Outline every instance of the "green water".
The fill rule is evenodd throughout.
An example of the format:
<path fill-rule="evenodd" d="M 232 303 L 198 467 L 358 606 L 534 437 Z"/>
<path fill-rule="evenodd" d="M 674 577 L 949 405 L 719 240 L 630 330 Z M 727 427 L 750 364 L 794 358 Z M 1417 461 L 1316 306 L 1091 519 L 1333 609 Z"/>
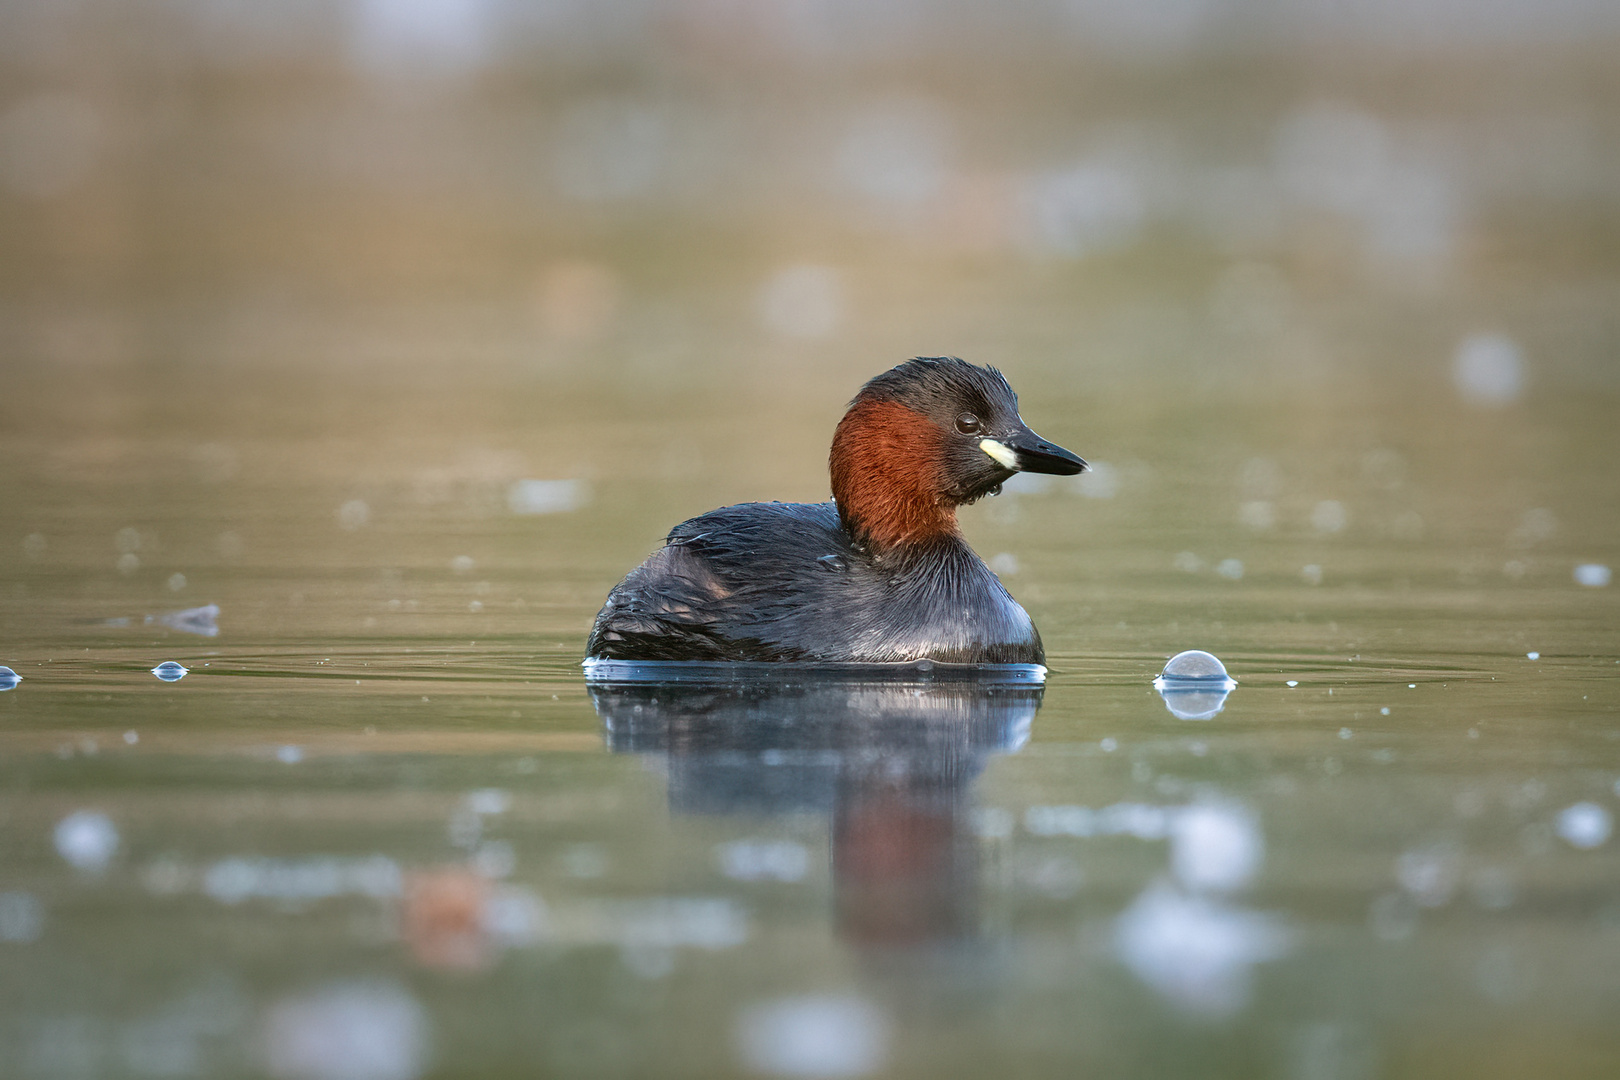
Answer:
<path fill-rule="evenodd" d="M 372 383 L 358 377 L 93 379 L 22 372 L 6 397 L 0 439 L 0 659 L 22 677 L 0 712 L 0 1076 L 1165 1076 L 1605 1076 L 1620 1062 L 1620 843 L 1608 834 L 1620 804 L 1620 590 L 1577 583 L 1576 566 L 1620 564 L 1611 399 L 1550 393 L 1492 412 L 1415 378 L 1228 394 L 1090 388 L 1060 367 L 1007 364 L 1031 425 L 1103 466 L 1086 484 L 1010 493 L 963 512 L 964 529 L 1042 628 L 1053 669 L 1043 693 L 1009 697 L 934 685 L 682 694 L 587 689 L 577 662 L 591 617 L 610 586 L 679 519 L 742 498 L 824 498 L 824 442 L 852 386 L 822 375 L 785 394 L 771 380 L 701 382 L 664 396 L 521 379 Z M 1214 651 L 1240 684 L 1211 720 L 1177 720 L 1150 685 L 1168 656 L 1188 647 Z M 574 509 L 514 514 L 514 481 L 577 480 Z M 179 631 L 145 618 L 217 603 L 217 637 Z M 171 659 L 190 671 L 170 684 L 149 671 Z"/>

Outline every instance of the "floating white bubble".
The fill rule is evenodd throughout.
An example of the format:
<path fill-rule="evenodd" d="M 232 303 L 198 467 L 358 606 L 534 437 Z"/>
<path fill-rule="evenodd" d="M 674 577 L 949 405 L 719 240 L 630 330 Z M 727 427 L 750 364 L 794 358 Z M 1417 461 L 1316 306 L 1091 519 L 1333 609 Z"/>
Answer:
<path fill-rule="evenodd" d="M 780 999 L 751 1006 L 739 1013 L 735 1029 L 737 1052 L 747 1068 L 767 1075 L 812 1078 L 857 1077 L 879 1070 L 887 1058 L 890 1035 L 887 1019 L 872 1003 L 854 995 L 816 995 Z"/>
<path fill-rule="evenodd" d="M 1530 660 L 1539 660 L 1541 656 L 1540 651 L 1531 651 L 1526 654 L 1526 658 Z"/>
<path fill-rule="evenodd" d="M 1215 572 L 1220 576 L 1229 580 L 1241 580 L 1244 574 L 1244 565 L 1242 561 L 1234 558 L 1230 558 L 1219 561 L 1215 568 Z"/>
<path fill-rule="evenodd" d="M 1612 814 L 1600 804 L 1584 801 L 1569 806 L 1559 814 L 1556 827 L 1559 836 L 1573 846 L 1583 849 L 1592 849 L 1603 845 L 1608 839 L 1612 831 Z"/>
<path fill-rule="evenodd" d="M 1186 650 L 1172 657 L 1161 674 L 1154 679 L 1154 685 L 1171 713 L 1181 719 L 1204 720 L 1212 718 L 1222 710 L 1228 695 L 1238 685 L 1230 677 L 1221 661 L 1212 654 L 1201 650 Z"/>
<path fill-rule="evenodd" d="M 161 680 L 167 682 L 175 682 L 185 677 L 190 670 L 176 661 L 165 661 L 151 669 L 151 673 Z"/>
<path fill-rule="evenodd" d="M 109 865 L 119 846 L 120 840 L 117 828 L 106 815 L 93 811 L 78 811 L 62 819 L 56 826 L 53 836 L 55 846 L 59 854 L 78 870 L 98 874 Z"/>

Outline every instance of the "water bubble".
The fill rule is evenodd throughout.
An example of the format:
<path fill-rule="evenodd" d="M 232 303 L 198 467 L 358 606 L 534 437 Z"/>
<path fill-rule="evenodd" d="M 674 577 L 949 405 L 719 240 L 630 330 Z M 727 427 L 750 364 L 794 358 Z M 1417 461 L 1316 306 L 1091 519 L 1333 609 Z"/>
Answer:
<path fill-rule="evenodd" d="M 186 577 L 183 573 L 177 572 L 168 577 L 167 585 L 170 590 L 175 592 L 182 591 L 186 588 L 188 582 Z"/>
<path fill-rule="evenodd" d="M 1603 845 L 1609 837 L 1612 830 L 1612 818 L 1608 810 L 1594 802 L 1584 801 L 1567 807 L 1559 815 L 1557 821 L 1557 834 L 1573 846 L 1583 849 L 1592 849 Z"/>
<path fill-rule="evenodd" d="M 1168 661 L 1160 677 L 1162 679 L 1216 679 L 1230 682 L 1229 677 L 1223 663 L 1213 654 L 1200 650 L 1187 650 L 1177 654 Z"/>
<path fill-rule="evenodd" d="M 1582 586 L 1598 588 L 1609 585 L 1612 575 L 1611 568 L 1602 564 L 1590 563 L 1576 566 L 1573 572 L 1574 580 Z"/>
<path fill-rule="evenodd" d="M 119 572 L 127 575 L 139 569 L 140 565 L 139 556 L 132 552 L 126 552 L 117 559 L 115 565 Z"/>
<path fill-rule="evenodd" d="M 136 745 L 139 741 L 139 736 L 137 731 L 132 729 L 125 732 L 122 737 L 124 742 L 128 745 Z"/>
<path fill-rule="evenodd" d="M 458 555 L 451 560 L 450 567 L 453 573 L 460 574 L 466 574 L 471 572 L 475 567 L 476 563 L 472 557 L 465 555 Z"/>
<path fill-rule="evenodd" d="M 1527 659 L 1534 660 L 1539 660 L 1541 656 L 1540 651 L 1531 651 L 1526 654 Z"/>
<path fill-rule="evenodd" d="M 175 682 L 185 677 L 190 670 L 176 661 L 165 661 L 150 670 L 159 679 L 166 682 Z"/>
<path fill-rule="evenodd" d="M 1234 558 L 1230 558 L 1220 561 L 1215 568 L 1215 572 L 1220 576 L 1232 581 L 1240 580 L 1244 574 L 1244 565 L 1242 561 Z"/>
<path fill-rule="evenodd" d="M 1460 394 L 1471 403 L 1492 406 L 1508 404 L 1521 395 L 1525 378 L 1525 363 L 1519 347 L 1512 339 L 1500 334 L 1475 334 L 1463 340 L 1456 351 L 1453 362 L 1453 380 Z"/>
<path fill-rule="evenodd" d="M 865 999 L 851 995 L 817 995 L 778 999 L 751 1006 L 741 1011 L 734 1030 L 738 1054 L 749 1069 L 770 1075 L 808 1078 L 861 1076 L 880 1069 L 888 1055 L 889 1025 L 879 1010 Z"/>
<path fill-rule="evenodd" d="M 1174 656 L 1154 682 L 1169 711 L 1180 719 L 1197 720 L 1210 719 L 1221 711 L 1228 695 L 1238 685 L 1229 676 L 1222 662 L 1212 654 L 1199 650 L 1188 650 Z"/>
<path fill-rule="evenodd" d="M 54 829 L 54 843 L 60 855 L 78 870 L 95 873 L 104 870 L 116 852 L 120 841 L 117 829 L 108 817 L 96 811 L 78 811 L 62 819 Z"/>
<path fill-rule="evenodd" d="M 303 758 L 303 751 L 297 745 L 284 745 L 277 748 L 274 755 L 279 762 L 290 765 L 299 763 Z"/>
<path fill-rule="evenodd" d="M 997 575 L 1013 575 L 1019 572 L 1020 567 L 1018 558 L 1014 554 L 1007 552 L 1002 552 L 993 557 L 990 561 L 989 566 Z"/>
<path fill-rule="evenodd" d="M 1385 706 L 1380 709 L 1380 714 L 1384 716 L 1388 716 L 1392 713 L 1389 707 Z"/>
<path fill-rule="evenodd" d="M 1204 561 L 1195 553 L 1184 551 L 1177 554 L 1173 561 L 1174 568 L 1187 573 L 1198 573 L 1204 568 Z"/>
<path fill-rule="evenodd" d="M 22 677 L 8 666 L 0 665 L 0 692 L 12 690 L 22 681 Z"/>
<path fill-rule="evenodd" d="M 1299 684 L 1298 680 L 1286 680 L 1285 685 L 1291 688 L 1297 687 Z"/>

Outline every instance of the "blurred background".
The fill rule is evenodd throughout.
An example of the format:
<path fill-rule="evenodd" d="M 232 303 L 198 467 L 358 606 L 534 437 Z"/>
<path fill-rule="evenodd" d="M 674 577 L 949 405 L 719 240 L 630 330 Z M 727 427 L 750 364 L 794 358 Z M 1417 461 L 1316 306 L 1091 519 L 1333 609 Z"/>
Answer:
<path fill-rule="evenodd" d="M 586 382 L 646 396 L 688 386 L 781 387 L 783 378 L 822 380 L 846 396 L 860 380 L 908 355 L 945 352 L 1094 383 L 1249 392 L 1272 383 L 1413 379 L 1490 402 L 1550 388 L 1616 388 L 1620 334 L 1620 8 L 1603 0 L 1016 0 L 991 6 L 946 0 L 542 0 L 350 0 L 346 3 L 8 1 L 0 6 L 0 355 L 7 366 L 90 380 L 296 370 L 562 386 Z"/>

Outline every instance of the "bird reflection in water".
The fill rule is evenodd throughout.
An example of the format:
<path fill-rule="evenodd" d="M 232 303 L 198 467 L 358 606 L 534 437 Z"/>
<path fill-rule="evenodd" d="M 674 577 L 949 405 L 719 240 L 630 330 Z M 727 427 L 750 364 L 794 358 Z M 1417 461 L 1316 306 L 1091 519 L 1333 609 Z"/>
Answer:
<path fill-rule="evenodd" d="M 593 678 L 591 694 L 612 751 L 666 756 L 671 811 L 678 814 L 820 814 L 830 818 L 836 923 L 845 939 L 872 946 L 920 944 L 971 936 L 977 927 L 978 851 L 970 820 L 971 786 L 992 754 L 1015 752 L 1026 742 L 1044 690 L 1034 669 L 843 676 L 780 672 L 653 683 Z"/>

